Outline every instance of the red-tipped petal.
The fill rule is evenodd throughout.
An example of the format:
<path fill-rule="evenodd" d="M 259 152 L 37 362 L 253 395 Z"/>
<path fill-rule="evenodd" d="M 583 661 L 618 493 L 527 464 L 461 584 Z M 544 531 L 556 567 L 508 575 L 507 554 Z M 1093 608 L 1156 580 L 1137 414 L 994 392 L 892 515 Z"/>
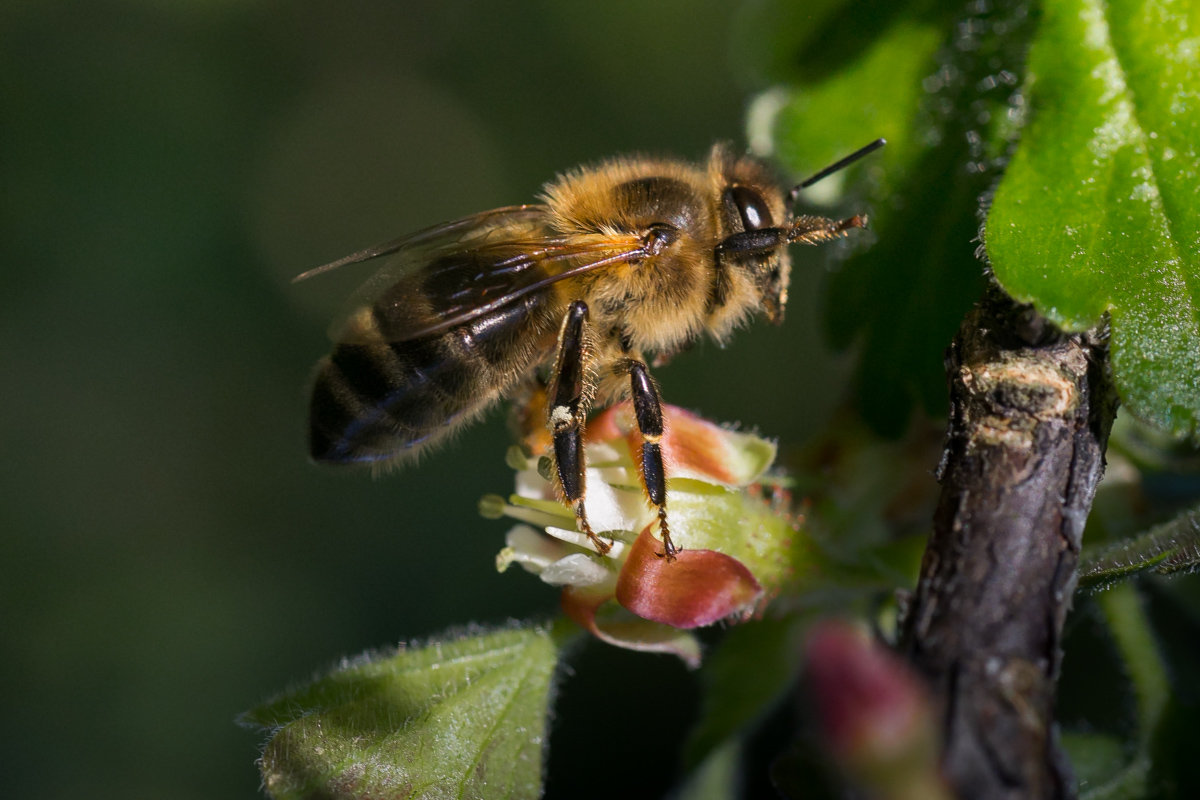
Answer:
<path fill-rule="evenodd" d="M 737 449 L 730 440 L 731 432 L 682 409 L 672 408 L 667 417 L 663 440 L 663 449 L 666 457 L 677 470 L 696 473 L 727 485 L 741 485 L 751 478 L 740 467 Z"/>
<path fill-rule="evenodd" d="M 669 405 L 663 407 L 664 417 L 663 453 L 671 477 L 692 477 L 729 486 L 745 486 L 760 478 L 773 461 L 775 454 L 774 445 L 757 437 L 724 428 L 683 409 Z M 632 454 L 640 452 L 642 438 L 634 423 L 630 403 L 622 403 L 608 409 L 589 424 L 588 437 L 591 442 L 624 438 Z"/>
<path fill-rule="evenodd" d="M 665 653 L 677 656 L 691 669 L 699 668 L 701 657 L 699 643 L 692 634 L 653 621 L 629 616 L 614 604 L 610 614 L 601 612 L 601 608 L 613 598 L 612 588 L 569 587 L 564 588 L 560 601 L 566 615 L 597 638 L 615 646 L 636 651 Z"/>
<path fill-rule="evenodd" d="M 621 605 L 643 618 L 664 623 L 676 628 L 691 628 L 705 626 L 736 614 L 749 614 L 762 594 L 761 586 L 750 571 L 738 560 L 714 550 L 682 550 L 672 562 L 658 555 L 664 545 L 646 527 L 633 545 L 617 581 L 616 598 Z"/>

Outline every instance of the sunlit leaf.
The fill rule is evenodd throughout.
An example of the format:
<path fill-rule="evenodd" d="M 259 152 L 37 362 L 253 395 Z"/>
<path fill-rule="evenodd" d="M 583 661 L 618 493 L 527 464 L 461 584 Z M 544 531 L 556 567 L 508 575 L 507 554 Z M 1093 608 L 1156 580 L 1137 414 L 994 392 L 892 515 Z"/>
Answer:
<path fill-rule="evenodd" d="M 1078 330 L 1095 324 L 1107 310 L 1112 316 L 1112 364 L 1124 404 L 1140 417 L 1176 433 L 1197 434 L 1200 417 L 1200 4 L 1187 0 L 1052 0 L 1046 2 L 1029 61 L 1030 121 L 992 205 L 986 228 L 987 251 L 999 279 L 1008 291 L 1065 327 Z"/>
<path fill-rule="evenodd" d="M 800 175 L 807 175 L 847 154 L 849 148 L 881 136 L 889 142 L 886 150 L 872 156 L 863 166 L 884 180 L 894 184 L 911 167 L 917 154 L 923 149 L 920 103 L 925 94 L 920 82 L 935 69 L 934 56 L 946 35 L 943 24 L 905 19 L 887 30 L 842 70 L 819 83 L 783 88 L 767 99 L 780 104 L 772 122 L 773 154 Z M 825 186 L 838 185 L 841 176 L 827 178 Z M 809 194 L 820 196 L 825 188 L 819 183 Z M 881 163 L 886 169 L 870 170 Z M 759 131 L 750 132 L 757 140 Z"/>
<path fill-rule="evenodd" d="M 242 721 L 272 731 L 260 761 L 265 789 L 275 798 L 458 798 L 533 797 L 540 795 L 546 718 L 557 649 L 547 629 L 529 627 L 472 633 L 386 654 L 371 654 L 348 662 L 303 687 L 283 694 L 245 714 Z"/>

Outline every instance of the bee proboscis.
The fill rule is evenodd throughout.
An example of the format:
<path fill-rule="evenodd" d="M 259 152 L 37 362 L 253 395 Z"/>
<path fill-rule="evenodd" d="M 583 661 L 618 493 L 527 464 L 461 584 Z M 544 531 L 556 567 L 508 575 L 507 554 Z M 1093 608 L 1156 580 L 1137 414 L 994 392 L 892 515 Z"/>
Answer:
<path fill-rule="evenodd" d="M 660 442 L 663 431 L 661 398 L 647 366 L 647 353 L 664 360 L 706 334 L 721 344 L 752 315 L 761 311 L 772 323 L 782 322 L 790 273 L 789 243 L 823 243 L 867 223 L 862 214 L 840 220 L 792 214 L 797 191 L 883 145 L 878 139 L 785 193 L 763 163 L 717 144 L 705 165 L 641 157 L 622 158 L 565 173 L 545 186 L 540 203 L 500 208 L 436 226 L 351 255 L 301 275 L 298 280 L 344 265 L 385 256 L 393 257 L 353 296 L 349 312 L 332 333 L 337 346 L 319 365 L 311 399 L 309 450 L 317 461 L 340 463 L 398 462 L 413 457 L 480 416 L 502 398 L 543 398 L 558 487 L 582 530 L 601 553 L 610 548 L 589 526 L 585 509 L 584 426 L 590 409 L 630 397 L 643 445 L 635 457 L 647 500 L 656 510 L 666 558 L 677 553 L 667 522 L 666 476 Z"/>

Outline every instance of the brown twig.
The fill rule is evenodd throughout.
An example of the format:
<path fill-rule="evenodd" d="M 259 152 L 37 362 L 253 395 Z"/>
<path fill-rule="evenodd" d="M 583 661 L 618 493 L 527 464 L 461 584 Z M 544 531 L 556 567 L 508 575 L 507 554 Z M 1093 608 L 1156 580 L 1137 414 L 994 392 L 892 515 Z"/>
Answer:
<path fill-rule="evenodd" d="M 1116 405 L 1107 374 L 1106 337 L 1102 331 L 1065 336 L 1039 316 L 993 289 L 965 320 L 946 356 L 951 402 L 950 426 L 938 475 L 942 491 L 917 590 L 905 617 L 903 648 L 918 671 L 928 679 L 941 714 L 944 739 L 941 770 L 957 795 L 965 798 L 1063 798 L 1075 795 L 1072 774 L 1056 743 L 1053 712 L 1063 622 L 1071 600 L 1084 523 L 1103 470 L 1104 452 Z"/>

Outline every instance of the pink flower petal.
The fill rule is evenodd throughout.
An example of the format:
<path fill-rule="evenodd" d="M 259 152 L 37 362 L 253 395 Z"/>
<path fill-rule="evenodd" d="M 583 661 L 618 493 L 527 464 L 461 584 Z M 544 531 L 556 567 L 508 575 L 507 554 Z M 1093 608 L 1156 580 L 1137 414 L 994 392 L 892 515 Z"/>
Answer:
<path fill-rule="evenodd" d="M 760 585 L 753 575 L 740 561 L 714 550 L 682 550 L 672 562 L 658 555 L 663 545 L 646 527 L 633 545 L 617 581 L 616 598 L 621 605 L 643 618 L 664 623 L 676 628 L 690 628 L 706 626 L 733 615 L 749 615 L 763 593 Z"/>
<path fill-rule="evenodd" d="M 744 486 L 758 479 L 774 458 L 774 446 L 759 438 L 724 428 L 678 407 L 667 405 L 663 407 L 664 419 L 663 453 L 671 477 L 692 477 L 729 486 Z M 632 454 L 639 453 L 642 442 L 641 435 L 634 424 L 631 404 L 624 402 L 609 408 L 589 423 L 587 436 L 591 442 L 624 438 Z"/>

